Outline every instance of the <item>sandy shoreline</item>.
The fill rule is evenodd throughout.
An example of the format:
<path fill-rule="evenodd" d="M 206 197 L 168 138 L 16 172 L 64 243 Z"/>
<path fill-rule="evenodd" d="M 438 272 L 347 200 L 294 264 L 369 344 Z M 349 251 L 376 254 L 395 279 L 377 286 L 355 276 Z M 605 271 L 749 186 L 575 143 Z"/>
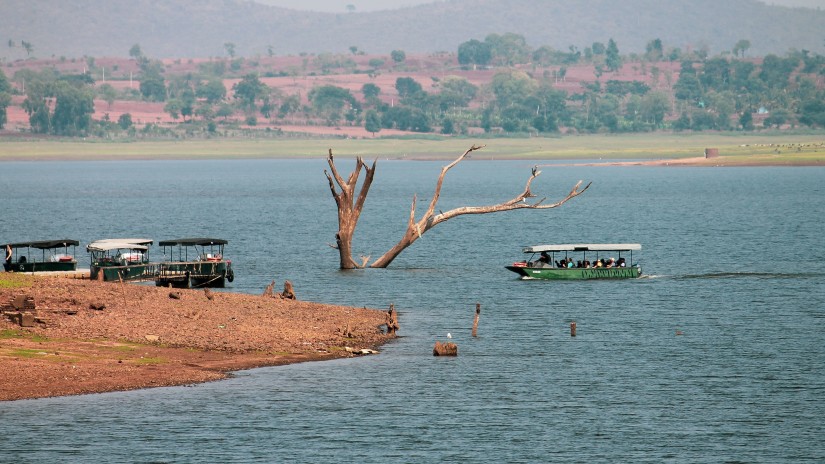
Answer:
<path fill-rule="evenodd" d="M 226 378 L 233 371 L 258 367 L 355 356 L 359 350 L 376 348 L 394 337 L 382 333 L 387 311 L 338 306 L 227 292 L 213 292 L 210 300 L 203 290 L 180 290 L 180 299 L 170 298 L 170 289 L 137 285 L 15 275 L 12 280 L 21 287 L 0 289 L 0 304 L 6 312 L 11 311 L 10 302 L 16 298 L 29 296 L 34 298 L 38 321 L 31 327 L 22 327 L 6 317 L 0 318 L 0 367 L 6 375 L 0 376 L 0 401 L 128 390 L 160 386 L 183 385 Z M 91 307 L 105 305 L 102 310 Z"/>

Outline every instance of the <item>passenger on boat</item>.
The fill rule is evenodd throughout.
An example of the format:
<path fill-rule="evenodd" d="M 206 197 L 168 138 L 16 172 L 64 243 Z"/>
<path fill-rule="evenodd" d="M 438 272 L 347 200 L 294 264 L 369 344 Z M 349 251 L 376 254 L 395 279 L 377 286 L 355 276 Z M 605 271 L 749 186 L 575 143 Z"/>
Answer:
<path fill-rule="evenodd" d="M 543 268 L 547 268 L 552 267 L 550 263 L 550 259 L 546 252 L 542 252 L 540 257 L 539 260 L 535 263 L 535 267 Z"/>
<path fill-rule="evenodd" d="M 617 261 L 617 266 L 620 267 L 626 267 L 626 263 L 625 258 L 619 258 L 618 263 Z"/>
<path fill-rule="evenodd" d="M 599 268 L 605 267 L 604 266 L 604 260 L 602 259 L 600 259 L 596 261 L 594 267 Z"/>
<path fill-rule="evenodd" d="M 606 266 L 604 267 L 610 268 L 615 267 L 615 259 L 612 257 L 611 256 L 606 264 Z"/>

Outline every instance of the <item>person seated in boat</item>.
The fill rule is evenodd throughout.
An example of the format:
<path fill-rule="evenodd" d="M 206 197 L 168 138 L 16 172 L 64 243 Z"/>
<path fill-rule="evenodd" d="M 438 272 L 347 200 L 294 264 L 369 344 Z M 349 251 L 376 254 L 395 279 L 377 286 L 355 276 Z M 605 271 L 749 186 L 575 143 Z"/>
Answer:
<path fill-rule="evenodd" d="M 615 260 L 612 256 L 607 262 L 605 266 L 605 267 L 610 268 L 616 267 L 615 266 Z"/>
<path fill-rule="evenodd" d="M 25 255 L 21 255 L 18 259 L 18 263 L 23 264 L 27 262 L 27 259 Z"/>
<path fill-rule="evenodd" d="M 600 268 L 604 267 L 604 260 L 602 259 L 600 259 L 596 261 L 594 267 L 596 268 Z"/>
<path fill-rule="evenodd" d="M 548 268 L 553 266 L 550 264 L 550 259 L 546 252 L 542 252 L 539 259 L 534 265 L 534 267 L 544 268 Z"/>
<path fill-rule="evenodd" d="M 626 263 L 625 258 L 619 258 L 619 260 L 617 262 L 617 267 L 626 267 Z"/>

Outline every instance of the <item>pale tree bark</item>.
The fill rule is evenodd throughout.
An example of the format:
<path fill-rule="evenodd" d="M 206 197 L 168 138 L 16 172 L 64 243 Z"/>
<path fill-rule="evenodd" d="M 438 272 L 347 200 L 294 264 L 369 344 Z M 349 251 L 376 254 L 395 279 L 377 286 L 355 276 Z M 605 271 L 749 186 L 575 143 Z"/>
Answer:
<path fill-rule="evenodd" d="M 357 157 L 355 170 L 350 174 L 349 178 L 345 181 L 338 172 L 335 166 L 332 150 L 330 148 L 327 160 L 330 168 L 331 174 L 325 170 L 325 174 L 328 179 L 331 192 L 337 204 L 339 229 L 336 235 L 336 243 L 334 247 L 338 249 L 340 258 L 340 269 L 353 269 L 365 266 L 368 256 L 361 264 L 354 262 L 351 245 L 354 232 L 374 176 L 377 160 L 372 163 L 372 167 L 368 167 L 363 161 L 361 157 Z M 362 167 L 365 171 L 366 175 L 360 190 L 356 195 L 356 188 Z"/>
<path fill-rule="evenodd" d="M 549 209 L 558 207 L 587 190 L 591 183 L 580 189 L 582 181 L 578 182 L 565 197 L 553 203 L 545 203 L 546 197 L 530 203 L 527 199 L 536 197 L 531 190 L 532 181 L 541 174 L 537 167 L 533 168 L 522 192 L 511 199 L 498 204 L 482 206 L 465 206 L 442 212 L 435 213 L 446 173 L 473 152 L 484 147 L 473 145 L 451 163 L 443 167 L 437 181 L 435 191 L 427 209 L 419 220 L 415 220 L 417 198 L 414 195 L 408 221 L 407 229 L 398 243 L 371 264 L 372 268 L 385 268 L 403 251 L 429 230 L 439 224 L 455 217 L 470 214 L 484 214 L 521 209 Z M 333 178 L 327 173 L 331 189 L 338 205 L 339 215 L 339 231 L 336 235 L 337 247 L 341 255 L 341 269 L 349 269 L 366 266 L 367 258 L 359 266 L 349 254 L 351 250 L 350 243 L 355 224 L 352 220 L 353 216 L 351 200 L 345 201 L 344 185 L 351 185 L 350 191 L 354 189 L 361 167 L 367 169 L 367 175 L 358 198 L 357 213 L 354 217 L 356 221 L 363 205 L 363 200 L 374 177 L 375 161 L 371 169 L 367 168 L 358 157 L 356 169 L 350 176 L 349 182 L 345 184 L 335 170 L 331 150 L 327 161 L 342 192 L 338 194 L 333 183 Z M 345 258 L 344 251 L 345 245 L 348 251 Z M 348 219 L 342 222 L 342 216 Z M 344 238 L 349 240 L 344 244 Z M 345 230 L 342 225 L 348 226 Z"/>

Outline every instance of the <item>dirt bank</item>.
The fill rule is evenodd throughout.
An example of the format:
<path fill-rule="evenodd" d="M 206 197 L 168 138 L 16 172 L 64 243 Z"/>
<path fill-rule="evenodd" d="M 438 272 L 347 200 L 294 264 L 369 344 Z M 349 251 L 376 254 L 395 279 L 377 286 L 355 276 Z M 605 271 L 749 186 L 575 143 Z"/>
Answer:
<path fill-rule="evenodd" d="M 26 295 L 34 298 L 37 320 L 32 327 L 23 327 L 5 317 L 0 319 L 0 400 L 9 400 L 90 393 L 187 384 L 225 378 L 232 370 L 352 356 L 361 349 L 373 349 L 392 337 L 382 333 L 387 311 L 337 306 L 225 292 L 211 292 L 211 300 L 203 290 L 175 290 L 148 286 L 14 275 L 9 286 L 0 289 L 0 305 L 8 312 L 14 299 L 19 303 Z M 180 299 L 170 298 L 170 291 L 179 292 Z"/>

